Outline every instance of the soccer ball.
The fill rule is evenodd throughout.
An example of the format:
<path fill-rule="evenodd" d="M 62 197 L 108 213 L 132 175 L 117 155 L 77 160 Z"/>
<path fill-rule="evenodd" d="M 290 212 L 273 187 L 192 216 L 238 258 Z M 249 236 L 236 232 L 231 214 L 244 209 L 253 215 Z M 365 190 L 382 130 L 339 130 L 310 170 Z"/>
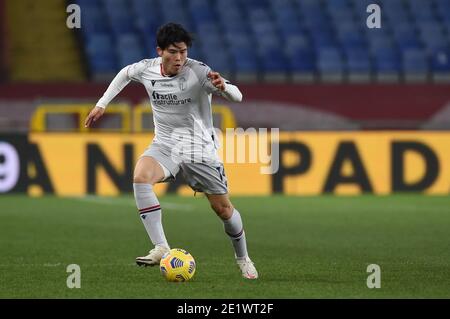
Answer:
<path fill-rule="evenodd" d="M 185 250 L 177 248 L 173 248 L 168 252 L 163 255 L 160 264 L 160 269 L 162 274 L 168 281 L 175 282 L 182 282 L 190 280 L 194 275 L 196 267 L 195 261 L 193 257 L 190 253 Z"/>

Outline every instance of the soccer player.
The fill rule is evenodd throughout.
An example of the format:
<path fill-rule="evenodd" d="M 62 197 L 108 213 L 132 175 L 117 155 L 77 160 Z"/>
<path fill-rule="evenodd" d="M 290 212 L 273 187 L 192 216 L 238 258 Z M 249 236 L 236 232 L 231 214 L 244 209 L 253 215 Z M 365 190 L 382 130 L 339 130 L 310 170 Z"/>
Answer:
<path fill-rule="evenodd" d="M 159 264 L 162 255 L 170 250 L 161 222 L 162 210 L 160 204 L 153 190 L 155 184 L 173 179 L 181 172 L 192 189 L 197 192 L 204 192 L 214 211 L 223 222 L 225 231 L 232 243 L 237 264 L 244 278 L 251 279 L 258 279 L 258 272 L 248 255 L 245 234 L 240 213 L 234 208 L 229 198 L 226 178 L 223 164 L 217 154 L 217 137 L 213 127 L 211 104 L 212 94 L 221 96 L 230 101 L 237 102 L 242 101 L 242 95 L 238 88 L 223 78 L 203 63 L 186 57 L 192 42 L 192 36 L 179 24 L 169 23 L 160 27 L 157 32 L 157 52 L 159 57 L 144 60 L 124 67 L 112 81 L 104 94 L 99 100 L 86 119 L 85 126 L 90 128 L 104 113 L 107 106 L 118 93 L 132 80 L 143 84 L 150 98 L 155 128 L 155 135 L 153 141 L 138 160 L 135 167 L 133 184 L 135 200 L 141 219 L 154 247 L 146 256 L 136 258 L 136 264 L 150 266 Z"/>

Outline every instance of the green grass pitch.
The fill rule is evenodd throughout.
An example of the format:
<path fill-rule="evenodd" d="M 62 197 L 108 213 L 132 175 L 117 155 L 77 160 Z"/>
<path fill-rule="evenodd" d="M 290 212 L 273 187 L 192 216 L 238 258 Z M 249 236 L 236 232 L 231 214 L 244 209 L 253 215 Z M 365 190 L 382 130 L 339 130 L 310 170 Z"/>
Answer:
<path fill-rule="evenodd" d="M 166 234 L 172 247 L 184 248 L 192 253 L 198 263 L 194 280 L 184 283 L 170 283 L 165 281 L 157 267 L 139 267 L 134 264 L 134 258 L 147 252 L 151 245 L 136 210 L 131 195 L 112 198 L 89 197 L 81 198 L 61 198 L 51 197 L 33 198 L 17 195 L 0 195 L 0 298 L 341 298 L 450 298 L 450 197 L 438 197 L 414 195 L 339 197 L 330 196 L 310 197 L 273 196 L 269 197 L 234 197 L 233 202 L 243 216 L 250 254 L 261 276 L 257 281 L 247 281 L 241 278 L 234 261 L 232 247 L 224 233 L 222 224 L 202 196 L 192 197 L 165 196 L 160 199 L 163 209 L 163 220 Z M 81 268 L 81 289 L 69 289 L 66 285 L 68 264 L 78 264 Z M 369 289 L 366 284 L 368 264 L 378 264 L 381 269 L 381 288 Z"/>

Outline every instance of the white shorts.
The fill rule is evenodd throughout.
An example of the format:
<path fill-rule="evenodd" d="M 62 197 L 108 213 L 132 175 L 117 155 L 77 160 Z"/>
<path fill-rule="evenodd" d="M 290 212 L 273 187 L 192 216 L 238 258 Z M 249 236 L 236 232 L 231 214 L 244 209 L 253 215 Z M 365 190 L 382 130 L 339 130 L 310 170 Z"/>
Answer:
<path fill-rule="evenodd" d="M 197 162 L 186 162 L 176 163 L 172 159 L 169 148 L 161 147 L 158 143 L 154 143 L 146 149 L 142 155 L 152 157 L 159 163 L 163 170 L 165 175 L 163 182 L 169 181 L 171 179 L 175 179 L 179 172 L 181 171 L 188 185 L 196 192 L 204 192 L 208 194 L 228 194 L 227 180 L 224 168 L 223 163 L 219 162 L 215 163 Z"/>

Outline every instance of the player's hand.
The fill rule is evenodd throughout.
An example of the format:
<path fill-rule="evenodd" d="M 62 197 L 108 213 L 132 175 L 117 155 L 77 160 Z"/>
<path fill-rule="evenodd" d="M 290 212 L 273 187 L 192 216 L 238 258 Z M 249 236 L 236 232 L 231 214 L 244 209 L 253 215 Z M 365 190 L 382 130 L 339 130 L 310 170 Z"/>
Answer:
<path fill-rule="evenodd" d="M 221 75 L 217 72 L 212 71 L 208 73 L 208 77 L 211 81 L 211 82 L 214 86 L 222 91 L 226 90 L 225 89 L 225 84 L 224 79 L 220 76 Z"/>
<path fill-rule="evenodd" d="M 91 127 L 93 124 L 95 122 L 104 114 L 105 110 L 105 109 L 101 107 L 95 106 L 91 111 L 87 117 L 85 121 L 85 127 Z"/>

